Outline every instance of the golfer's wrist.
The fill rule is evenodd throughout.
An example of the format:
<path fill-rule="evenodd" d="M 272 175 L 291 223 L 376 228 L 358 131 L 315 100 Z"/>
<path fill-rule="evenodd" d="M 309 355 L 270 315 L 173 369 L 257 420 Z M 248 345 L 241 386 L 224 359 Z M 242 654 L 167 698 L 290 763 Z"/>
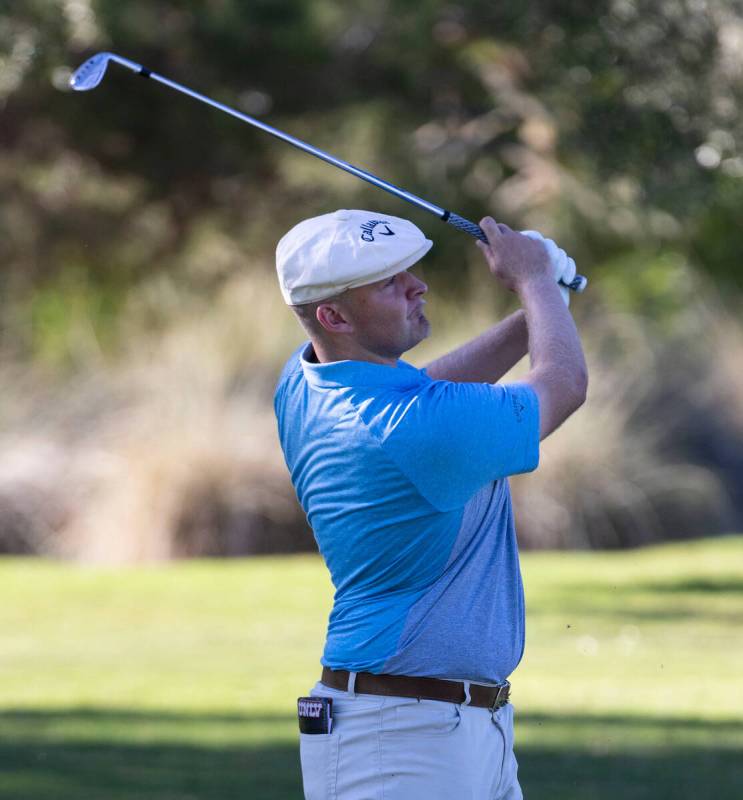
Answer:
<path fill-rule="evenodd" d="M 541 297 L 553 292 L 559 296 L 558 285 L 550 275 L 544 274 L 537 275 L 527 276 L 518 281 L 515 288 L 515 292 L 522 300 L 528 297 L 537 296 Z"/>

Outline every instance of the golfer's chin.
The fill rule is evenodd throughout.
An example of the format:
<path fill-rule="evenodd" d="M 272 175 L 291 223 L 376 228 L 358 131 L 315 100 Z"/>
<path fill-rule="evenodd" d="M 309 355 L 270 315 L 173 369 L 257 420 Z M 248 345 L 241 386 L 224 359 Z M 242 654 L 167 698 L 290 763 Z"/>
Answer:
<path fill-rule="evenodd" d="M 407 320 L 408 324 L 405 329 L 400 330 L 396 345 L 392 345 L 384 349 L 387 355 L 393 354 L 393 357 L 400 358 L 405 353 L 413 349 L 422 341 L 430 335 L 431 326 L 429 322 L 421 312 Z"/>
<path fill-rule="evenodd" d="M 431 325 L 428 319 L 421 313 L 413 319 L 410 328 L 409 345 L 405 350 L 411 350 L 430 335 L 431 329 Z"/>

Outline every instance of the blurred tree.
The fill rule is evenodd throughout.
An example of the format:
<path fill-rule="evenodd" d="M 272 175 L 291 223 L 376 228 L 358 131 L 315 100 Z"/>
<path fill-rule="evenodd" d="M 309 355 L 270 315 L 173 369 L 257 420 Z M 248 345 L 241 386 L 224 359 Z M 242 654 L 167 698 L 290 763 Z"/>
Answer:
<path fill-rule="evenodd" d="M 432 230 L 437 224 L 427 215 L 230 118 L 115 68 L 95 93 L 74 96 L 65 89 L 70 70 L 95 51 L 109 48 L 290 132 L 440 204 L 477 219 L 487 212 L 515 226 L 536 227 L 558 236 L 585 265 L 618 264 L 630 249 L 670 248 L 721 279 L 736 282 L 743 234 L 738 211 L 743 190 L 743 126 L 738 110 L 743 90 L 743 23 L 738 0 L 602 0 L 589 6 L 571 0 L 516 6 L 473 0 L 467 3 L 275 0 L 186 2 L 90 0 L 33 0 L 0 4 L 0 242 L 3 344 L 20 352 L 55 352 L 40 341 L 65 320 L 50 313 L 49 293 L 85 295 L 98 310 L 92 324 L 110 328 L 127 290 L 158 272 L 176 272 L 197 291 L 209 294 L 231 270 L 242 268 L 240 258 L 185 273 L 184 262 L 206 228 L 231 237 L 246 255 L 270 260 L 277 237 L 300 218 L 344 205 L 388 209 Z M 440 225 L 431 265 L 455 289 L 465 241 L 460 233 Z M 26 324 L 41 313 L 48 326 Z"/>

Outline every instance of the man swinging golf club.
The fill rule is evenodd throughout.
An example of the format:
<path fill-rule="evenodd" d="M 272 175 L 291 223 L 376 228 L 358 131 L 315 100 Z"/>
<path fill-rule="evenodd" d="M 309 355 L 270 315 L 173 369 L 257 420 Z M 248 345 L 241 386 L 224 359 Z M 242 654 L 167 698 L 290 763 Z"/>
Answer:
<path fill-rule="evenodd" d="M 289 359 L 278 381 L 274 400 L 280 439 L 291 478 L 336 588 L 323 656 L 320 680 L 299 703 L 300 750 L 305 796 L 310 800 L 520 799 L 513 745 L 513 715 L 507 679 L 521 659 L 524 643 L 524 601 L 507 476 L 536 469 L 540 443 L 584 402 L 588 377 L 579 338 L 557 281 L 567 284 L 575 278 L 575 264 L 553 243 L 532 232 L 518 233 L 485 217 L 480 223 L 489 243 L 477 242 L 495 279 L 518 296 L 523 308 L 464 345 L 418 370 L 400 357 L 431 333 L 423 308 L 427 285 L 409 270 L 433 245 L 410 221 L 377 213 L 344 210 L 300 222 L 279 241 L 276 267 L 282 293 L 310 337 Z M 529 351 L 532 368 L 520 383 L 495 383 Z"/>

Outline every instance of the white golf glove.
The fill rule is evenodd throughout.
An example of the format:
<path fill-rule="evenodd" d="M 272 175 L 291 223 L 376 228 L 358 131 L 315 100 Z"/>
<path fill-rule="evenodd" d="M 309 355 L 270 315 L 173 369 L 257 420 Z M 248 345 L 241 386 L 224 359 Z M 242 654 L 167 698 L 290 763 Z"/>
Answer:
<path fill-rule="evenodd" d="M 566 252 L 558 247 L 556 243 L 552 240 L 544 237 L 536 231 L 528 230 L 523 230 L 521 233 L 536 241 L 540 241 L 544 244 L 553 267 L 553 273 L 556 281 L 562 281 L 567 284 L 571 283 L 574 279 L 576 274 L 576 266 L 574 260 L 568 256 Z M 571 290 L 560 284 L 560 290 L 566 305 L 569 306 Z"/>

